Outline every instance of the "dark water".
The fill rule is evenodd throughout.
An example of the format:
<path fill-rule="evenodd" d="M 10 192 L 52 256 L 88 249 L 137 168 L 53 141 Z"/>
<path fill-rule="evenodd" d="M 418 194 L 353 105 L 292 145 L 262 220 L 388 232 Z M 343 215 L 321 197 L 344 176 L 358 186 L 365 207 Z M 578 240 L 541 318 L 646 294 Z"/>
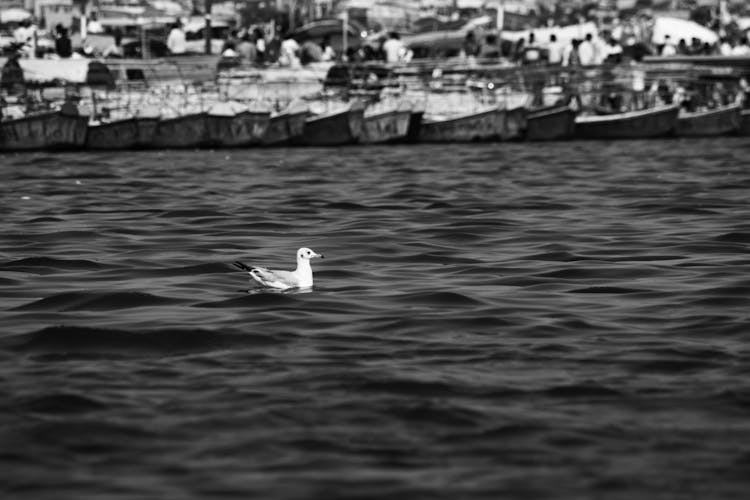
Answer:
<path fill-rule="evenodd" d="M 747 498 L 750 480 L 750 145 L 747 139 L 720 140 L 193 152 L 0 156 L 0 492 L 3 498 L 196 498 L 396 498 L 400 499 L 547 498 Z M 258 293 L 230 264 L 235 260 L 292 269 L 295 249 L 308 245 L 328 258 L 314 262 L 316 285 L 312 293 Z"/>

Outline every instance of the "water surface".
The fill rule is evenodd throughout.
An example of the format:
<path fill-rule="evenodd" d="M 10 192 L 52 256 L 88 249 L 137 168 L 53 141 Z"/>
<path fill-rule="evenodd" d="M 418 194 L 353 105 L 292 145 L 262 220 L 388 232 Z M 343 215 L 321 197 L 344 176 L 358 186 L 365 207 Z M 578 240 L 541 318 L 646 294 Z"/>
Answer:
<path fill-rule="evenodd" d="M 253 498 L 276 499 L 341 498 L 560 498 L 744 498 L 750 488 L 750 203 L 749 143 L 744 139 L 522 144 L 0 155 L 0 490 L 6 498 Z M 232 261 L 291 269 L 300 245 L 326 254 L 326 260 L 313 262 L 316 283 L 312 293 L 259 293 Z"/>

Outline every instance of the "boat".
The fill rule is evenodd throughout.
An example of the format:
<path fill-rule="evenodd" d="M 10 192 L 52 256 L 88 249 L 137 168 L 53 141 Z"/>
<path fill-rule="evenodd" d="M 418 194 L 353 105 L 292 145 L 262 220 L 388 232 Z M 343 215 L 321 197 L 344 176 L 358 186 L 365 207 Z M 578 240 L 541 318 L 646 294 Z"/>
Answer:
<path fill-rule="evenodd" d="M 527 124 L 527 111 L 524 105 L 511 108 L 503 109 L 501 114 L 502 122 L 499 126 L 500 128 L 500 139 L 504 141 L 521 140 L 524 136 Z"/>
<path fill-rule="evenodd" d="M 359 141 L 362 135 L 365 109 L 361 101 L 355 100 L 321 113 L 308 116 L 300 143 L 310 146 L 329 146 L 355 144 Z"/>
<path fill-rule="evenodd" d="M 150 117 L 132 117 L 119 120 L 89 124 L 87 133 L 86 144 L 87 149 L 109 150 L 146 148 L 152 144 L 159 121 L 157 116 Z"/>
<path fill-rule="evenodd" d="M 739 103 L 735 103 L 730 105 L 708 110 L 693 112 L 679 112 L 675 134 L 678 136 L 716 136 L 727 135 L 737 133 L 740 127 L 742 109 Z"/>
<path fill-rule="evenodd" d="M 744 109 L 741 113 L 741 119 L 739 128 L 738 133 L 743 136 L 750 136 L 750 109 Z"/>
<path fill-rule="evenodd" d="M 419 137 L 420 142 L 472 142 L 496 140 L 502 129 L 501 119 L 502 115 L 496 106 L 489 106 L 478 111 L 457 115 L 425 114 L 422 121 Z"/>
<path fill-rule="evenodd" d="M 408 134 L 412 116 L 412 110 L 411 106 L 405 103 L 386 103 L 385 106 L 369 106 L 365 111 L 360 142 L 369 144 L 401 142 L 405 140 Z"/>
<path fill-rule="evenodd" d="M 211 141 L 208 135 L 208 113 L 204 112 L 199 112 L 165 119 L 163 118 L 158 122 L 151 146 L 155 148 L 197 148 L 209 146 Z"/>
<path fill-rule="evenodd" d="M 290 108 L 280 112 L 275 112 L 271 113 L 266 131 L 262 139 L 262 144 L 268 146 L 286 145 L 287 144 L 300 141 L 304 131 L 307 114 L 307 108 Z"/>
<path fill-rule="evenodd" d="M 256 145 L 261 143 L 269 126 L 270 116 L 270 111 L 252 111 L 248 110 L 238 103 L 221 103 L 208 110 L 207 125 L 209 140 L 212 146 L 221 147 L 238 147 Z"/>
<path fill-rule="evenodd" d="M 420 134 L 424 113 L 424 109 L 412 109 L 410 116 L 409 123 L 406 136 L 400 142 L 412 144 L 420 142 Z"/>
<path fill-rule="evenodd" d="M 661 137 L 672 135 L 676 126 L 679 109 L 678 105 L 665 105 L 644 110 L 604 115 L 597 115 L 577 116 L 575 124 L 575 137 L 583 139 L 637 139 Z"/>
<path fill-rule="evenodd" d="M 173 57 L 151 58 L 147 57 L 131 58 L 106 58 L 106 63 L 117 84 L 126 84 L 134 82 L 145 82 L 151 85 L 161 83 L 186 82 L 215 81 L 217 77 L 218 65 L 221 59 L 221 55 L 182 55 Z M 53 61 L 57 64 L 60 61 Z"/>
<path fill-rule="evenodd" d="M 58 150 L 79 149 L 85 146 L 89 116 L 81 115 L 61 110 L 59 111 L 51 111 L 0 121 L 0 151 L 23 150 Z"/>
<path fill-rule="evenodd" d="M 532 141 L 562 140 L 573 137 L 575 130 L 575 125 L 576 111 L 569 106 L 565 105 L 535 110 L 529 112 L 526 117 L 526 139 Z"/>

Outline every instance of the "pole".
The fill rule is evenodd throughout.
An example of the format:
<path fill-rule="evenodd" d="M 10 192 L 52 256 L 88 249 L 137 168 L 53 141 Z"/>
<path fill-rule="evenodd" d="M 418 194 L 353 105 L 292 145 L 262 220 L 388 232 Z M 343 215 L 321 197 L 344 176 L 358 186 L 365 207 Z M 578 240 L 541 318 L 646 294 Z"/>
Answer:
<path fill-rule="evenodd" d="M 204 0 L 205 19 L 204 38 L 204 44 L 205 54 L 210 55 L 211 53 L 211 18 L 212 0 Z"/>
<path fill-rule="evenodd" d="M 348 11 L 344 10 L 343 14 L 342 23 L 342 59 L 346 59 L 347 55 L 348 47 Z"/>
<path fill-rule="evenodd" d="M 141 58 L 145 59 L 150 57 L 149 48 L 147 41 L 146 24 L 142 22 L 139 25 L 139 30 L 141 49 Z"/>
<path fill-rule="evenodd" d="M 497 35 L 497 39 L 499 54 L 502 59 L 503 53 L 502 49 L 503 45 L 503 38 L 502 40 L 504 21 L 504 0 L 497 3 L 497 16 L 496 23 Z"/>

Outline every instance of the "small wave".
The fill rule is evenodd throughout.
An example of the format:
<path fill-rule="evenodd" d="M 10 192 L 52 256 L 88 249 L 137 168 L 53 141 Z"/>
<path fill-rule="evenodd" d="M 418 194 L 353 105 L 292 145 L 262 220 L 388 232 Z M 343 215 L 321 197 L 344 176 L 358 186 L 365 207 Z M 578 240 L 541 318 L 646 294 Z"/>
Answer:
<path fill-rule="evenodd" d="M 434 424 L 472 428 L 478 425 L 486 417 L 482 413 L 474 410 L 443 402 L 419 402 L 410 404 L 394 406 L 388 409 L 387 414 L 394 415 L 407 422 L 413 422 L 419 425 L 430 424 Z"/>
<path fill-rule="evenodd" d="M 213 274 L 226 273 L 228 269 L 236 270 L 231 265 L 223 263 L 206 263 L 179 267 L 174 267 L 150 269 L 141 269 L 138 271 L 139 275 L 153 277 L 193 276 L 207 274 Z"/>
<path fill-rule="evenodd" d="M 102 268 L 102 264 L 88 260 L 77 260 L 57 259 L 45 257 L 30 257 L 0 264 L 0 271 L 8 271 L 12 272 L 33 274 L 41 276 L 56 274 L 61 272 L 82 271 L 94 271 Z"/>
<path fill-rule="evenodd" d="M 162 212 L 159 216 L 166 218 L 184 218 L 207 217 L 231 217 L 229 214 L 208 209 L 187 209 L 183 210 L 170 210 Z"/>
<path fill-rule="evenodd" d="M 56 217 L 48 216 L 44 216 L 42 217 L 38 217 L 27 220 L 26 223 L 34 223 L 55 222 L 61 222 L 63 219 Z"/>
<path fill-rule="evenodd" d="M 400 303 L 409 304 L 417 303 L 421 304 L 438 306 L 453 305 L 484 305 L 481 301 L 455 291 L 439 291 L 437 292 L 418 292 L 402 294 L 397 297 Z"/>
<path fill-rule="evenodd" d="M 750 243 L 750 232 L 728 232 L 720 235 L 715 238 L 716 241 L 724 242 L 743 243 Z"/>
<path fill-rule="evenodd" d="M 529 260 L 546 261 L 555 262 L 570 262 L 584 260 L 584 258 L 567 251 L 552 251 L 529 255 L 527 258 Z"/>
<path fill-rule="evenodd" d="M 192 307 L 213 308 L 228 308 L 237 307 L 260 306 L 264 307 L 296 304 L 301 302 L 295 296 L 307 290 L 284 290 L 250 289 L 244 296 L 213 302 L 206 302 L 195 304 Z"/>
<path fill-rule="evenodd" d="M 101 267 L 99 263 L 88 260 L 78 259 L 80 260 L 69 260 L 46 257 L 29 257 L 0 264 L 0 269 L 19 270 L 24 270 L 40 268 L 66 270 L 97 269 Z"/>
<path fill-rule="evenodd" d="M 545 394 L 550 396 L 567 398 L 572 397 L 614 397 L 623 395 L 620 391 L 608 387 L 593 383 L 584 383 L 580 384 L 563 385 L 549 388 L 542 391 Z"/>
<path fill-rule="evenodd" d="M 142 292 L 117 292 L 107 293 L 75 291 L 77 292 L 66 292 L 48 297 L 20 306 L 16 310 L 64 310 L 68 311 L 85 310 L 113 310 L 149 306 L 154 306 L 169 303 L 180 302 L 176 299 L 166 298 Z"/>
<path fill-rule="evenodd" d="M 53 414 L 83 413 L 97 410 L 106 409 L 107 405 L 88 397 L 76 394 L 63 393 L 51 394 L 29 398 L 19 403 L 20 409 L 36 413 Z"/>
<path fill-rule="evenodd" d="M 664 358 L 660 359 L 636 361 L 628 364 L 628 368 L 640 375 L 648 373 L 675 373 L 698 372 L 705 370 L 723 366 L 721 363 L 709 360 L 691 359 L 669 359 Z"/>
<path fill-rule="evenodd" d="M 0 277 L 0 286 L 6 287 L 10 287 L 18 285 L 20 282 L 17 280 L 12 279 L 8 278 Z"/>
<path fill-rule="evenodd" d="M 237 346 L 258 346 L 278 344 L 284 341 L 273 337 L 262 335 L 231 333 L 201 329 L 171 329 L 134 331 L 72 326 L 55 326 L 19 336 L 18 343 L 10 348 L 19 352 L 39 353 L 55 353 L 67 356 L 86 354 L 118 354 L 138 353 L 167 355 L 191 352 L 201 352 Z"/>
<path fill-rule="evenodd" d="M 358 380 L 345 382 L 346 387 L 356 387 L 357 392 L 372 392 L 408 395 L 416 398 L 437 396 L 441 397 L 456 394 L 462 394 L 460 389 L 450 384 L 438 381 L 424 381 L 399 378 L 384 379 L 379 377 L 368 377 Z"/>
<path fill-rule="evenodd" d="M 593 294 L 627 294 L 642 293 L 646 292 L 646 290 L 623 287 L 611 286 L 592 286 L 589 287 L 572 290 L 569 293 Z"/>
<path fill-rule="evenodd" d="M 325 208 L 344 210 L 368 210 L 370 207 L 356 203 L 350 202 L 332 202 L 325 205 Z"/>
<path fill-rule="evenodd" d="M 537 274 L 538 277 L 561 279 L 579 280 L 592 279 L 612 280 L 618 278 L 632 278 L 642 276 L 653 276 L 654 271 L 646 269 L 631 269 L 626 267 L 616 268 L 595 268 L 580 266 L 582 267 L 573 267 Z"/>

